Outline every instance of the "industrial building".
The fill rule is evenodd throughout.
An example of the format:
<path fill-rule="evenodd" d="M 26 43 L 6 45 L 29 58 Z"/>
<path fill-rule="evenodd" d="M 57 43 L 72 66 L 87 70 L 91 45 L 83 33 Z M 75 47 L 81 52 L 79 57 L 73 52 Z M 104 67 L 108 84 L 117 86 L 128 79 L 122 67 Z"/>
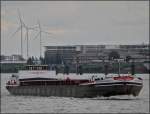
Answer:
<path fill-rule="evenodd" d="M 49 64 L 63 64 L 61 63 L 70 64 L 76 64 L 77 58 L 80 64 L 87 63 L 87 64 L 97 60 L 108 59 L 108 56 L 110 52 L 115 51 L 119 53 L 120 57 L 121 58 L 125 59 L 128 56 L 135 57 L 133 58 L 138 58 L 143 61 L 147 59 L 149 59 L 149 45 L 145 44 L 141 44 L 143 45 L 80 45 L 62 46 L 45 46 L 45 55 L 46 63 Z"/>

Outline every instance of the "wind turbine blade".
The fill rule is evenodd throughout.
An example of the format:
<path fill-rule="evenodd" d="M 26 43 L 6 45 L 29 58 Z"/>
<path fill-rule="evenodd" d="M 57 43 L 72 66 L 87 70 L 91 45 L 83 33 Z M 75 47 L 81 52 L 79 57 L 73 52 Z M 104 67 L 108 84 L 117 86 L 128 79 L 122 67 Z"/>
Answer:
<path fill-rule="evenodd" d="M 35 31 L 40 31 L 34 28 L 28 28 Z"/>
<path fill-rule="evenodd" d="M 21 16 L 20 11 L 21 10 L 17 9 L 20 22 L 22 24 Z"/>
<path fill-rule="evenodd" d="M 38 26 L 34 26 L 36 27 L 28 27 L 28 29 L 32 29 L 32 30 L 36 28 L 38 28 Z"/>
<path fill-rule="evenodd" d="M 17 30 L 10 36 L 13 37 L 21 28 L 21 26 L 17 28 Z"/>
<path fill-rule="evenodd" d="M 40 31 L 42 32 L 47 34 L 51 35 L 53 34 L 45 31 Z M 39 31 L 40 30 L 34 29 L 37 27 L 33 28 L 28 28 L 35 31 Z"/>
<path fill-rule="evenodd" d="M 26 25 L 25 24 L 22 20 L 20 10 L 18 8 L 18 13 L 21 26 L 25 27 L 26 29 Z"/>
<path fill-rule="evenodd" d="M 27 31 L 25 35 L 25 41 L 27 38 Z"/>
<path fill-rule="evenodd" d="M 23 21 L 21 19 L 21 22 L 23 26 L 23 27 L 27 28 L 27 27 Z"/>
<path fill-rule="evenodd" d="M 17 8 L 19 19 L 21 19 L 20 10 L 18 9 Z"/>
<path fill-rule="evenodd" d="M 39 36 L 40 32 L 34 37 L 33 41 L 34 40 Z"/>

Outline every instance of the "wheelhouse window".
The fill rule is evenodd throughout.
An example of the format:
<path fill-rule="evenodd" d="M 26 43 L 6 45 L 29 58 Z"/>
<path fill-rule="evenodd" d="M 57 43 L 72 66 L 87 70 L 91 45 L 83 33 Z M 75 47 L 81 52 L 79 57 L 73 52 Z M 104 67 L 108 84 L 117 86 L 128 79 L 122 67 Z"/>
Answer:
<path fill-rule="evenodd" d="M 27 67 L 26 65 L 26 70 L 48 70 L 48 65 L 37 65 L 39 66 L 35 65 L 37 66 L 33 65 L 28 65 Z"/>

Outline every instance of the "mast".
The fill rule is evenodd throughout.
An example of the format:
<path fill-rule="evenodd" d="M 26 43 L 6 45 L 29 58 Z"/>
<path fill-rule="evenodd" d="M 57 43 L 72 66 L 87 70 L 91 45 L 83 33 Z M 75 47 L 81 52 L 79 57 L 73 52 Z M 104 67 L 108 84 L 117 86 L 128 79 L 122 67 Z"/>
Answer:
<path fill-rule="evenodd" d="M 132 59 L 131 68 L 131 74 L 134 75 L 135 73 L 135 68 L 134 59 Z"/>
<path fill-rule="evenodd" d="M 118 59 L 118 74 L 120 77 L 120 61 Z"/>
<path fill-rule="evenodd" d="M 79 58 L 77 54 L 76 59 L 76 74 L 79 74 L 79 67 L 78 69 L 79 65 Z"/>
<path fill-rule="evenodd" d="M 107 76 L 108 72 L 108 63 L 104 61 L 103 60 L 104 64 L 104 70 L 105 78 Z"/>

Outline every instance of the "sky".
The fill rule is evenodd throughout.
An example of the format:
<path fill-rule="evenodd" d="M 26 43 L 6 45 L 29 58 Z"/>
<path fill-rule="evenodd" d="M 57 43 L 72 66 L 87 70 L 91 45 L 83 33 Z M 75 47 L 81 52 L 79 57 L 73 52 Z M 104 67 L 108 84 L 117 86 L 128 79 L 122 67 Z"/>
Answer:
<path fill-rule="evenodd" d="M 13 35 L 18 28 L 20 27 L 20 23 L 18 13 L 18 9 L 20 12 L 22 21 L 29 27 L 33 27 L 37 26 L 37 22 L 39 21 L 41 25 L 42 30 L 51 33 L 51 34 L 42 33 L 42 55 L 44 55 L 44 46 L 59 45 L 80 45 L 84 44 L 85 45 L 90 44 L 94 45 L 107 44 L 114 44 L 118 45 L 123 44 L 140 44 L 149 42 L 149 1 L 1 1 L 1 54 L 7 55 L 16 54 L 21 54 L 20 44 L 21 45 L 20 41 L 21 39 L 20 30 Z M 39 41 L 38 31 L 29 30 L 29 56 L 40 56 L 40 45 Z M 27 48 L 26 33 L 27 33 L 25 29 L 23 29 L 23 55 L 25 59 L 26 57 Z"/>

